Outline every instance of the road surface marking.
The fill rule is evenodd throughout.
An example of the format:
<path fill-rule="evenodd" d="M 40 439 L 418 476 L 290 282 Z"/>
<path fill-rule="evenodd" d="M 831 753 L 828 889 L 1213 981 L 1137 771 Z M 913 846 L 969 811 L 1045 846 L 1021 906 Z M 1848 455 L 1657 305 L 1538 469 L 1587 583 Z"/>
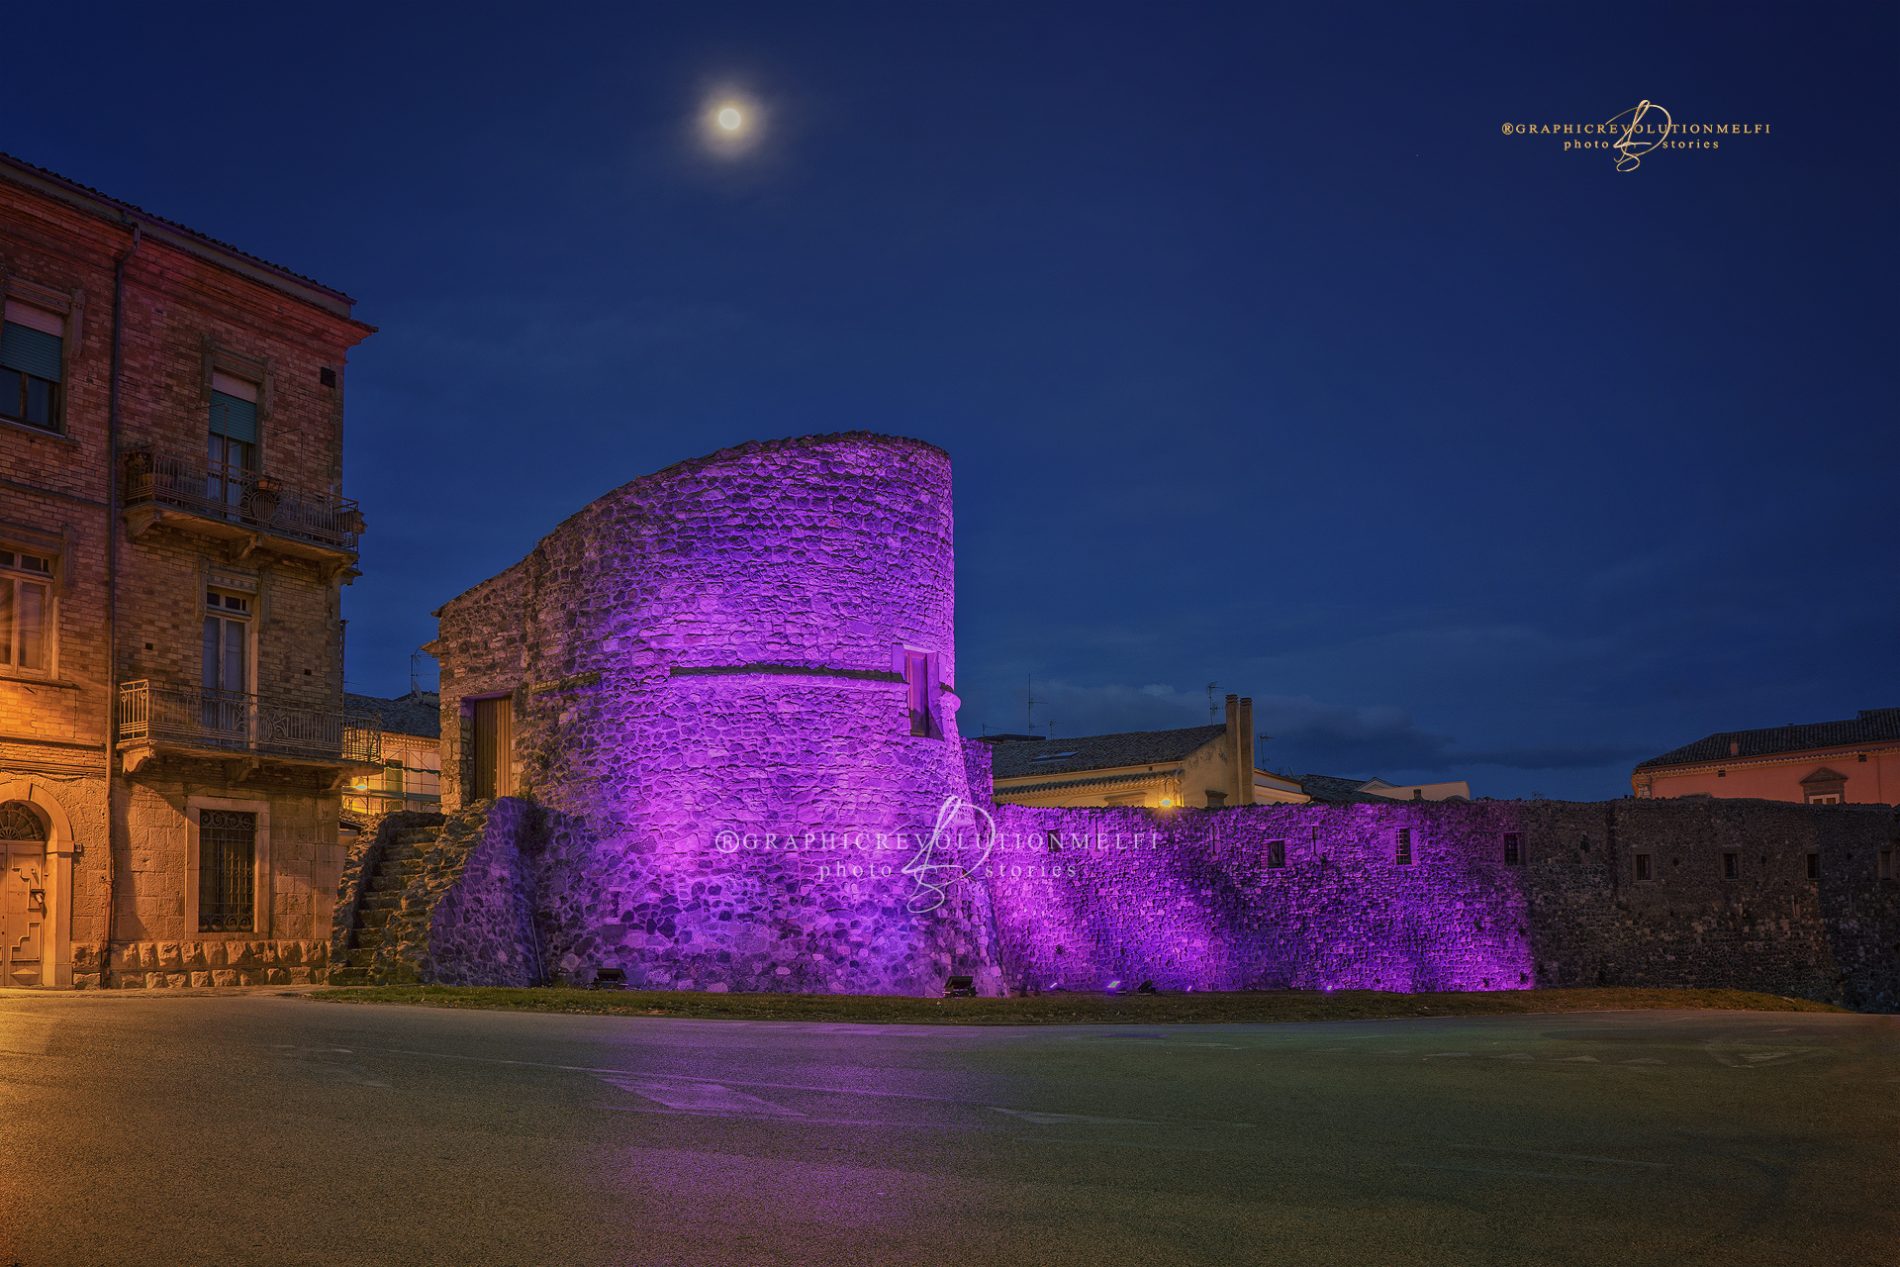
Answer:
<path fill-rule="evenodd" d="M 1171 1124 L 1152 1120 L 1130 1119 L 1080 1114 L 1035 1111 L 1009 1108 L 998 1106 L 989 1106 L 992 1111 L 1037 1124 L 1133 1125 L 1138 1126 L 1165 1126 Z"/>
<path fill-rule="evenodd" d="M 1445 1172 L 1509 1176 L 1572 1183 L 1621 1184 L 1635 1182 L 1638 1176 L 1609 1176 L 1546 1172 L 1509 1168 L 1462 1166 L 1402 1162 L 1396 1164 L 1401 1168 L 1422 1169 Z"/>
<path fill-rule="evenodd" d="M 1451 1145 L 1454 1150 L 1495 1152 L 1516 1155 L 1541 1157 L 1660 1169 L 1670 1169 L 1669 1164 L 1632 1159 L 1616 1158 L 1590 1154 L 1580 1154 L 1477 1144 Z"/>
<path fill-rule="evenodd" d="M 389 1054 L 593 1075 L 620 1087 L 620 1081 L 657 1085 L 706 1085 L 712 1080 L 699 1076 L 637 1071 L 622 1069 L 406 1049 L 377 1049 Z M 782 1090 L 852 1098 L 882 1098 L 974 1108 L 999 1108 L 959 1097 L 847 1087 L 728 1078 L 717 1086 L 729 1091 L 728 1085 L 765 1090 Z M 1197 1119 L 1168 1119 L 1145 1124 L 1174 1127 L 1223 1127 L 1250 1130 L 1256 1123 Z M 635 1087 L 624 1087 L 644 1096 L 648 1093 Z"/>
<path fill-rule="evenodd" d="M 804 1117 L 795 1110 L 714 1082 L 672 1083 L 637 1077 L 603 1077 L 603 1081 L 677 1112 L 724 1116 L 769 1117 Z"/>

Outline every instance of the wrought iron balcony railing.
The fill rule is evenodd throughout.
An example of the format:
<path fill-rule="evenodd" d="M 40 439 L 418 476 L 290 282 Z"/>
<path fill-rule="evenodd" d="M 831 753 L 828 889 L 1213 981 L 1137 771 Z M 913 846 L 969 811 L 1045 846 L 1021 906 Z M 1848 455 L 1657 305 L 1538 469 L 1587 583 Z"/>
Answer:
<path fill-rule="evenodd" d="M 363 524 L 358 504 L 352 499 L 289 484 L 271 475 L 201 458 L 189 458 L 140 447 L 127 454 L 125 474 L 125 504 L 129 508 L 147 504 L 167 507 L 260 533 L 267 533 L 354 556 Z"/>
<path fill-rule="evenodd" d="M 349 765 L 381 763 L 381 733 L 375 718 L 280 702 L 267 697 L 184 684 L 139 680 L 124 683 L 119 687 L 118 736 L 121 744 L 138 744 Z"/>

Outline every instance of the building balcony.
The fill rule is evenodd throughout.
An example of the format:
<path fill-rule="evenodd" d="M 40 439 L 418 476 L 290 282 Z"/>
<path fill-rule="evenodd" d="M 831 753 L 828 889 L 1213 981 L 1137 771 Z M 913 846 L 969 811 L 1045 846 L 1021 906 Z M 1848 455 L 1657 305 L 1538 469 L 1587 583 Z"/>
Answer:
<path fill-rule="evenodd" d="M 309 559 L 342 571 L 354 568 L 363 521 L 356 501 L 326 492 L 299 487 L 269 474 L 143 447 L 130 450 L 125 459 L 124 498 L 128 528 L 135 540 L 158 523 L 238 543 L 241 557 L 259 549 Z"/>
<path fill-rule="evenodd" d="M 255 766 L 266 764 L 331 769 L 341 774 L 359 767 L 381 768 L 381 733 L 373 717 L 288 703 L 265 696 L 145 679 L 120 684 L 116 732 L 128 774 L 156 757 L 166 755 L 232 760 Z"/>

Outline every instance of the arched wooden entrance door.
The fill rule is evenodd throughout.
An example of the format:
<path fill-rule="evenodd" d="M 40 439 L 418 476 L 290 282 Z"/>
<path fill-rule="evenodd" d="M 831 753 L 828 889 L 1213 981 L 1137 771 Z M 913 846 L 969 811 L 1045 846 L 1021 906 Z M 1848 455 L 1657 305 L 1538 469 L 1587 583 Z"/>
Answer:
<path fill-rule="evenodd" d="M 49 826 L 32 806 L 20 800 L 0 801 L 0 986 L 37 986 L 47 983 L 47 943 L 49 939 Z"/>

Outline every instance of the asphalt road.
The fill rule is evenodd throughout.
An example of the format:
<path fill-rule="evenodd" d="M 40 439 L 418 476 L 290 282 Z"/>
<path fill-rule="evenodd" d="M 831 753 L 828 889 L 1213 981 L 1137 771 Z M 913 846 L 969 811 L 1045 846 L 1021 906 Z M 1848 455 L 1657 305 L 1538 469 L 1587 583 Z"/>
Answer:
<path fill-rule="evenodd" d="M 81 1264 L 1144 1264 L 1153 1263 L 1889 1265 L 1900 1262 L 1900 1018 L 1801 1014 L 1641 1013 L 1213 1027 L 925 1028 L 549 1016 L 330 1004 L 270 995 L 168 997 L 0 994 L 0 1267 Z"/>

